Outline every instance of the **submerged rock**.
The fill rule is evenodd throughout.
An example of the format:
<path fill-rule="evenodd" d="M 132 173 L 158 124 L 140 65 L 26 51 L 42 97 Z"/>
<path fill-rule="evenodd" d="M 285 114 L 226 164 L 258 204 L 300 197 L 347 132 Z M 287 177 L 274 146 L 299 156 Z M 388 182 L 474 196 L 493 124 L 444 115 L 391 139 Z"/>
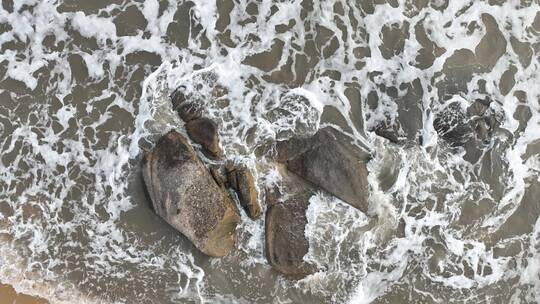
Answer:
<path fill-rule="evenodd" d="M 167 222 L 187 237 L 199 250 L 210 256 L 220 257 L 228 254 L 234 246 L 236 226 L 240 219 L 234 203 L 228 196 L 225 188 L 219 186 L 183 136 L 175 131 L 170 131 L 159 140 L 153 150 L 143 158 L 143 177 L 155 211 L 160 216 Z"/>
<path fill-rule="evenodd" d="M 184 122 L 188 122 L 202 117 L 203 111 L 203 105 L 200 101 L 196 99 L 192 100 L 188 100 L 183 92 L 179 88 L 171 95 L 171 99 L 172 105 L 174 110 L 178 112 L 178 114 Z"/>
<path fill-rule="evenodd" d="M 320 109 L 317 108 L 309 99 L 302 95 L 294 93 L 289 93 L 282 97 L 279 103 L 279 106 L 265 113 L 265 117 L 272 125 L 276 133 L 276 137 L 278 140 L 282 140 L 290 138 L 294 136 L 306 136 L 314 134 L 318 127 L 321 115 Z"/>
<path fill-rule="evenodd" d="M 259 217 L 261 213 L 261 207 L 258 200 L 258 193 L 254 177 L 251 170 L 248 167 L 242 166 L 240 167 L 229 167 L 227 171 L 227 179 L 231 187 L 237 192 L 240 203 L 250 218 L 255 219 Z"/>
<path fill-rule="evenodd" d="M 309 247 L 309 243 L 305 236 L 305 228 L 307 224 L 306 212 L 309 205 L 309 199 L 314 193 L 312 187 L 305 182 L 283 170 L 282 177 L 282 181 L 284 189 L 287 193 L 287 197 L 282 197 L 275 188 L 267 193 L 267 200 L 268 208 L 266 213 L 265 230 L 265 252 L 268 263 L 275 269 L 287 277 L 294 279 L 299 279 L 313 273 L 317 270 L 315 266 L 308 263 L 302 259 L 308 253 Z"/>
<path fill-rule="evenodd" d="M 437 114 L 433 122 L 434 129 L 444 140 L 454 145 L 462 145 L 467 142 L 472 134 L 472 130 L 469 124 L 467 116 L 459 102 L 454 102 L 449 105 L 442 111 Z"/>
<path fill-rule="evenodd" d="M 193 141 L 199 144 L 203 147 L 204 151 L 217 158 L 220 154 L 218 131 L 217 125 L 210 119 L 204 117 L 193 120 L 187 122 L 185 127 L 188 134 Z"/>
<path fill-rule="evenodd" d="M 502 119 L 501 114 L 496 113 L 490 106 L 490 101 L 478 99 L 467 107 L 462 104 L 466 101 L 453 101 L 437 113 L 433 122 L 434 128 L 440 137 L 453 146 L 462 146 L 468 143 L 475 143 L 480 144 L 489 140 L 494 130 L 499 126 Z"/>
<path fill-rule="evenodd" d="M 367 179 L 368 173 L 366 166 L 370 158 L 370 154 L 352 142 L 352 139 L 334 128 L 327 127 L 318 131 L 314 136 L 306 138 L 295 138 L 277 143 L 278 161 L 284 162 L 289 170 L 318 187 L 330 193 L 363 212 L 368 212 L 368 183 Z"/>

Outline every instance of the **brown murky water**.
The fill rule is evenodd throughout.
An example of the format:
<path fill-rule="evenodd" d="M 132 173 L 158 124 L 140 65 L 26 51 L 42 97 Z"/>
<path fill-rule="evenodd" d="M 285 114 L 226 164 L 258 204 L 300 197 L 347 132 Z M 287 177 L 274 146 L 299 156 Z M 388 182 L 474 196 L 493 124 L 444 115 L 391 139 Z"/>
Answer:
<path fill-rule="evenodd" d="M 540 2 L 532 0 L 512 1 L 255 1 L 251 0 L 219 1 L 73 1 L 3 0 L 0 12 L 0 283 L 0 303 L 245 303 L 540 303 L 540 61 Z M 370 166 L 372 212 L 367 216 L 329 198 L 315 197 L 310 208 L 307 236 L 312 246 L 308 257 L 323 270 L 297 283 L 280 278 L 266 263 L 262 251 L 264 220 L 250 221 L 244 214 L 237 249 L 221 261 L 202 256 L 189 242 L 152 213 L 139 174 L 140 147 L 149 148 L 155 138 L 170 128 L 184 129 L 167 104 L 166 96 L 179 85 L 197 88 L 199 98 L 206 100 L 209 114 L 220 121 L 222 145 L 227 157 L 248 162 L 269 142 L 319 125 L 332 124 L 351 134 L 375 156 Z M 451 103 L 458 104 L 477 122 L 471 139 L 455 148 L 432 125 Z M 268 115 L 290 91 L 305 97 L 313 109 L 301 109 L 279 120 Z M 224 100 L 212 101 L 203 75 L 215 75 L 228 94 Z M 257 174 L 261 186 L 270 179 L 270 173 L 261 168 Z M 307 118 L 314 109 L 318 111 L 317 122 Z M 397 141 L 393 143 L 375 135 L 375 131 Z"/>

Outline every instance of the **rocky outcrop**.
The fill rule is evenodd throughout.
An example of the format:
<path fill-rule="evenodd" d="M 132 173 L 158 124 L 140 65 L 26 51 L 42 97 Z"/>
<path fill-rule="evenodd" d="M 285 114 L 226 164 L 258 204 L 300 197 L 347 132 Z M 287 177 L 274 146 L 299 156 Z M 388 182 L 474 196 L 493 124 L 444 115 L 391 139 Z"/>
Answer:
<path fill-rule="evenodd" d="M 305 236 L 305 227 L 307 223 L 306 211 L 309 205 L 309 199 L 314 193 L 314 189 L 308 184 L 293 174 L 287 173 L 286 169 L 282 168 L 282 187 L 288 195 L 282 196 L 278 189 L 269 189 L 267 193 L 267 200 L 268 209 L 266 213 L 265 230 L 265 253 L 268 263 L 275 269 L 287 277 L 294 279 L 300 279 L 316 271 L 316 267 L 304 261 L 303 258 L 308 252 L 309 248 L 309 243 Z"/>
<path fill-rule="evenodd" d="M 234 204 L 227 194 L 226 189 L 218 185 L 185 138 L 176 131 L 170 131 L 159 140 L 153 150 L 145 155 L 143 162 L 143 177 L 155 211 L 160 216 L 168 223 L 183 234 L 200 250 L 209 256 L 220 257 L 227 255 L 233 247 L 235 240 L 235 229 L 240 220 L 238 213 Z"/>
<path fill-rule="evenodd" d="M 259 217 L 261 213 L 261 207 L 258 200 L 258 193 L 255 179 L 250 169 L 245 166 L 234 167 L 230 165 L 227 169 L 227 180 L 231 188 L 235 190 L 238 195 L 240 203 L 250 218 L 255 219 Z"/>
<path fill-rule="evenodd" d="M 366 167 L 371 155 L 352 142 L 352 139 L 334 128 L 327 127 L 318 131 L 314 136 L 306 138 L 297 138 L 277 143 L 277 160 L 286 164 L 287 169 L 316 186 L 332 194 L 347 203 L 363 212 L 368 212 L 368 185 L 367 178 L 368 172 Z"/>
<path fill-rule="evenodd" d="M 353 142 L 352 138 L 333 128 L 327 127 L 315 132 L 319 126 L 320 114 L 306 99 L 293 94 L 283 97 L 279 107 L 267 113 L 267 119 L 277 125 L 276 163 L 271 165 L 280 171 L 281 180 L 275 188 L 267 189 L 265 195 L 259 195 L 256 180 L 251 167 L 234 164 L 220 158 L 218 127 L 215 122 L 207 117 L 203 105 L 207 102 L 196 92 L 185 92 L 178 90 L 171 96 L 173 107 L 185 123 L 185 127 L 190 139 L 201 145 L 203 153 L 211 155 L 212 159 L 205 159 L 208 164 L 204 165 L 186 139 L 172 130 L 158 142 L 154 150 L 144 158 L 144 177 L 155 211 L 170 224 L 185 235 L 203 252 L 212 256 L 225 256 L 234 245 L 236 225 L 240 219 L 233 202 L 225 189 L 235 190 L 239 202 L 250 218 L 255 219 L 263 213 L 258 197 L 265 196 L 267 205 L 265 220 L 265 253 L 269 264 L 288 278 L 299 279 L 317 271 L 316 267 L 303 260 L 310 246 L 305 234 L 307 222 L 306 212 L 313 194 L 320 191 L 333 195 L 365 213 L 368 209 L 368 186 L 366 165 L 370 158 L 370 154 Z"/>

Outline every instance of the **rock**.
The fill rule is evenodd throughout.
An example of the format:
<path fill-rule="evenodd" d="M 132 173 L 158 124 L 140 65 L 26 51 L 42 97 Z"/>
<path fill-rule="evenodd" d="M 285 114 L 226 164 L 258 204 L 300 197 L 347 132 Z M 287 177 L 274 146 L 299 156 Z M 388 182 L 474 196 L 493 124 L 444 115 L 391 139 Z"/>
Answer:
<path fill-rule="evenodd" d="M 265 113 L 265 117 L 272 125 L 276 133 L 276 137 L 278 140 L 282 140 L 290 138 L 294 136 L 306 136 L 314 134 L 318 127 L 321 116 L 321 112 L 311 103 L 309 99 L 302 95 L 292 92 L 290 92 L 281 97 L 278 106 Z"/>
<path fill-rule="evenodd" d="M 153 150 L 145 155 L 143 159 L 143 177 L 155 212 L 171 225 L 187 237 L 199 250 L 210 256 L 219 257 L 227 255 L 233 248 L 236 236 L 236 225 L 240 220 L 238 212 L 233 202 L 229 197 L 225 188 L 219 186 L 198 157 L 196 153 L 183 136 L 175 131 L 170 131 L 159 140 Z"/>
<path fill-rule="evenodd" d="M 368 173 L 366 165 L 370 158 L 369 154 L 357 145 L 353 144 L 351 138 L 337 130 L 330 127 L 326 127 L 318 131 L 314 136 L 306 138 L 295 138 L 277 143 L 277 161 L 286 163 L 288 170 L 337 197 L 347 203 L 363 212 L 368 212 L 368 186 L 367 177 Z"/>
<path fill-rule="evenodd" d="M 472 134 L 472 130 L 469 124 L 469 119 L 464 110 L 459 102 L 452 102 L 442 111 L 436 114 L 433 124 L 435 130 L 443 139 L 453 145 L 462 145 L 469 140 Z"/>
<path fill-rule="evenodd" d="M 475 145 L 481 145 L 481 142 L 488 142 L 494 130 L 499 127 L 500 122 L 503 118 L 501 113 L 497 113 L 494 109 L 490 108 L 490 100 L 478 99 L 466 108 L 462 106 L 460 101 L 454 101 L 434 115 L 436 116 L 433 122 L 434 128 L 440 137 L 454 147 L 463 146 L 467 143 L 469 144 L 476 143 Z"/>
<path fill-rule="evenodd" d="M 400 143 L 400 137 L 398 132 L 400 131 L 396 130 L 395 126 L 389 126 L 384 122 L 383 122 L 381 123 L 371 130 L 372 131 L 377 135 L 386 139 L 393 143 L 397 144 Z"/>
<path fill-rule="evenodd" d="M 188 122 L 202 117 L 203 111 L 203 107 L 202 103 L 198 102 L 198 100 L 194 100 L 188 101 L 185 95 L 180 88 L 175 91 L 171 96 L 171 100 L 174 110 L 178 112 L 179 115 L 184 122 Z"/>
<path fill-rule="evenodd" d="M 201 145 L 206 152 L 215 157 L 218 157 L 220 154 L 219 141 L 217 125 L 210 119 L 206 118 L 199 118 L 187 122 L 185 127 L 188 134 L 193 141 Z"/>
<path fill-rule="evenodd" d="M 220 187 L 227 187 L 227 176 L 225 170 L 225 168 L 221 165 L 210 165 L 209 168 L 210 172 L 212 176 L 216 182 Z"/>
<path fill-rule="evenodd" d="M 237 192 L 240 203 L 250 218 L 255 219 L 259 217 L 261 213 L 261 207 L 258 200 L 258 193 L 255 180 L 252 173 L 250 169 L 244 166 L 236 168 L 237 167 L 230 167 L 227 171 L 227 179 L 231 187 Z"/>
<path fill-rule="evenodd" d="M 309 205 L 309 198 L 314 194 L 314 190 L 305 182 L 293 175 L 286 173 L 286 170 L 282 170 L 283 184 L 287 194 L 286 199 L 279 201 L 280 196 L 276 189 L 268 191 L 267 200 L 269 207 L 266 213 L 265 230 L 265 253 L 269 264 L 275 269 L 287 277 L 294 279 L 300 279 L 316 271 L 316 267 L 304 261 L 303 258 L 308 252 L 309 248 L 309 243 L 305 236 L 305 227 L 307 223 L 306 211 Z"/>

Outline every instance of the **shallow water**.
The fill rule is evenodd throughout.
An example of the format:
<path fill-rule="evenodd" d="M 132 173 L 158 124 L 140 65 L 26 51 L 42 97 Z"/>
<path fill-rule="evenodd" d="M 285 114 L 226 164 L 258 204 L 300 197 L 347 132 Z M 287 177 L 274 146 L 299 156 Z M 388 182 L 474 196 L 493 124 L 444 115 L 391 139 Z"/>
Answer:
<path fill-rule="evenodd" d="M 0 16 L 0 282 L 14 286 L 18 292 L 41 297 L 52 303 L 465 303 L 540 303 L 540 56 L 540 3 L 536 1 L 405 1 L 401 0 L 323 1 L 78 1 L 2 0 Z M 208 115 L 220 122 L 221 143 L 227 158 L 252 164 L 275 141 L 312 133 L 322 125 L 333 124 L 349 133 L 374 156 L 370 163 L 370 212 L 366 215 L 322 193 L 311 199 L 306 230 L 311 250 L 305 258 L 321 267 L 321 271 L 296 283 L 278 276 L 267 264 L 263 255 L 264 220 L 252 221 L 243 213 L 236 249 L 222 260 L 203 257 L 189 242 L 152 213 L 140 178 L 139 157 L 167 129 L 185 130 L 167 100 L 170 92 L 181 85 L 205 106 Z M 453 148 L 434 131 L 433 120 L 452 100 L 466 107 L 477 100 L 490 100 L 489 111 L 501 122 L 485 139 Z M 373 129 L 383 124 L 394 127 L 401 140 L 396 145 L 374 134 Z M 275 181 L 275 173 L 262 163 L 256 168 L 260 188 Z M 226 94 L 216 98 L 216 87 L 225 89 Z"/>

